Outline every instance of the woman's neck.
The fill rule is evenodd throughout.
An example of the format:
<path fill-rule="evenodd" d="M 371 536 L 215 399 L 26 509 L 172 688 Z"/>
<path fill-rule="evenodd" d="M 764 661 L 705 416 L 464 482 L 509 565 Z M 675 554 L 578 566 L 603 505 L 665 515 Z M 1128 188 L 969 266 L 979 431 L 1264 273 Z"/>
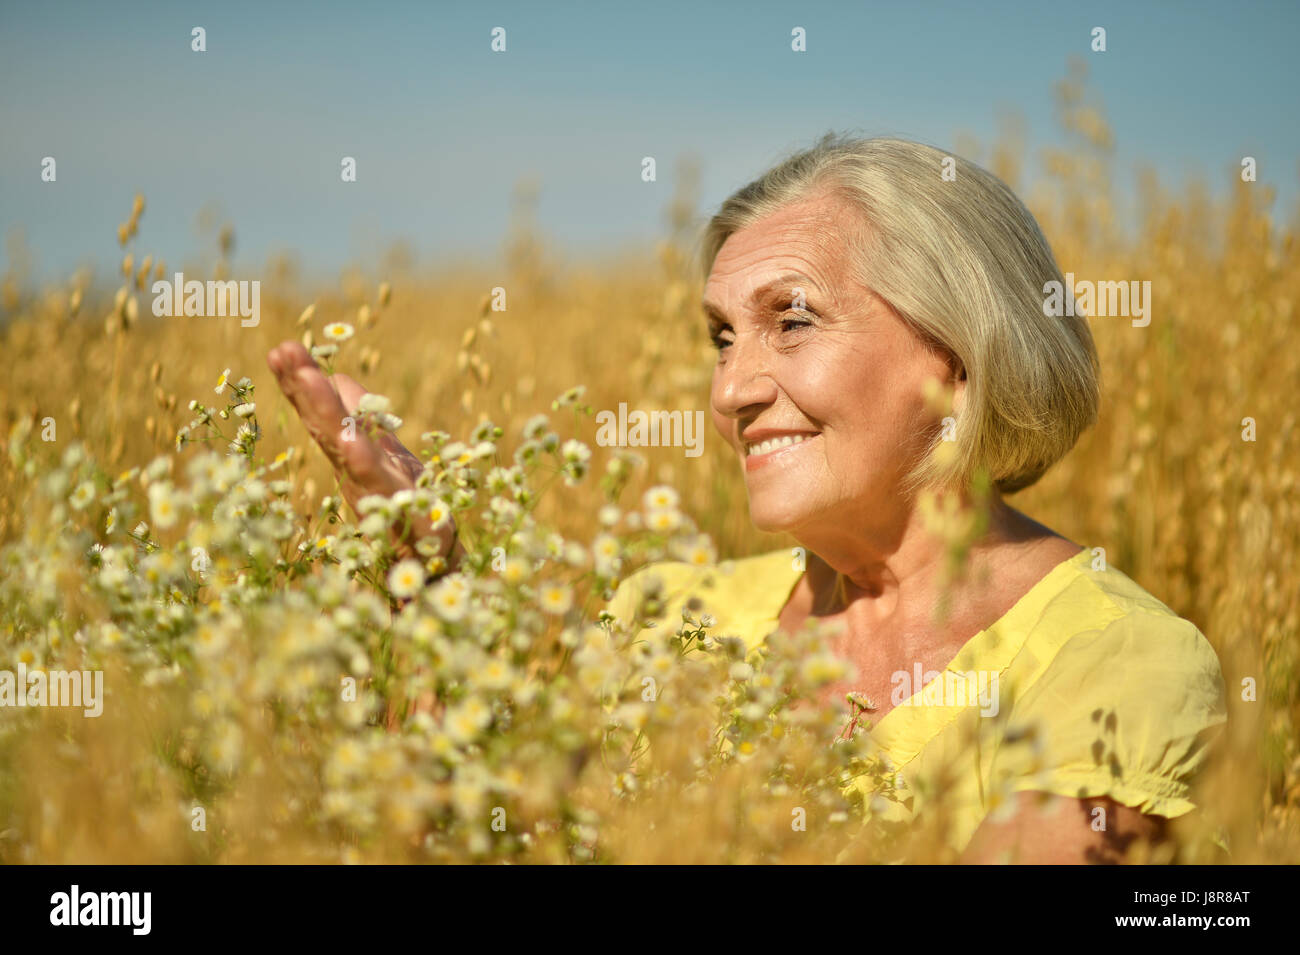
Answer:
<path fill-rule="evenodd" d="M 930 606 L 945 581 L 946 567 L 958 548 L 965 549 L 974 570 L 991 554 L 1009 543 L 1028 541 L 1053 534 L 1004 503 L 995 492 L 988 499 L 981 518 L 978 504 L 968 499 L 956 501 L 973 523 L 964 526 L 960 517 L 947 518 L 947 527 L 937 527 L 934 517 L 927 519 L 920 504 L 913 504 L 888 529 L 864 532 L 866 522 L 839 521 L 819 532 L 809 528 L 795 535 L 809 552 L 806 579 L 816 613 L 834 613 L 854 604 L 871 606 L 873 617 L 891 617 L 913 604 Z M 952 498 L 937 497 L 936 504 L 939 514 Z"/>

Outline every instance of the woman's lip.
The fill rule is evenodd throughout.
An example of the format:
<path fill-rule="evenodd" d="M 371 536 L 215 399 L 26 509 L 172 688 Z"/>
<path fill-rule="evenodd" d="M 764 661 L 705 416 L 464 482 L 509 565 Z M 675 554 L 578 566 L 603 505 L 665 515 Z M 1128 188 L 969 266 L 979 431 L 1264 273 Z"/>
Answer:
<path fill-rule="evenodd" d="M 780 456 L 797 450 L 803 447 L 820 435 L 819 431 L 806 437 L 802 441 L 796 442 L 759 455 L 745 455 L 744 460 L 745 471 L 749 472 L 765 466 Z"/>

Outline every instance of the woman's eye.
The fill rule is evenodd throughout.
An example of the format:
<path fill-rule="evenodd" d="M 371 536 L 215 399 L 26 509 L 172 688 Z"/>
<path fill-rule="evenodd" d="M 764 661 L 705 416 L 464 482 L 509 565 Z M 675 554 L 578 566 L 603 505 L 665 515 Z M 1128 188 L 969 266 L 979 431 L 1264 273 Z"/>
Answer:
<path fill-rule="evenodd" d="M 782 331 L 793 331 L 813 325 L 813 314 L 810 310 L 790 309 L 778 320 Z M 710 339 L 713 346 L 717 351 L 721 352 L 733 343 L 731 338 L 725 336 L 731 333 L 730 328 L 721 328 L 710 333 Z"/>

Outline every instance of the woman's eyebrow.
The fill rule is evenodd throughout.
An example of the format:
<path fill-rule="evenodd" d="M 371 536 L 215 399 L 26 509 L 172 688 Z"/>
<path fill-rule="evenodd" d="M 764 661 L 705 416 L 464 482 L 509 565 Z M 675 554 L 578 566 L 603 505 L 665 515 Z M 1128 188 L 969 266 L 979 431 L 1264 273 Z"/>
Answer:
<path fill-rule="evenodd" d="M 754 289 L 750 296 L 749 303 L 770 302 L 776 293 L 784 292 L 797 287 L 801 288 L 807 286 L 817 290 L 816 284 L 806 276 L 797 272 L 786 272 Z M 728 320 L 720 308 L 706 299 L 701 301 L 701 306 L 706 315 L 715 321 L 726 324 Z"/>

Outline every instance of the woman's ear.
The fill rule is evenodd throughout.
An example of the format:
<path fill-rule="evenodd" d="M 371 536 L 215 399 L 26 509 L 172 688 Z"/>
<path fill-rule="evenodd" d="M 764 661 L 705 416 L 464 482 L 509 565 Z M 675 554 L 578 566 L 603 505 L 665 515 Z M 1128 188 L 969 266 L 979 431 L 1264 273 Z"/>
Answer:
<path fill-rule="evenodd" d="M 949 364 L 950 376 L 949 383 L 953 390 L 953 398 L 952 407 L 954 412 L 960 412 L 964 399 L 964 393 L 967 377 L 964 365 L 957 356 L 949 354 Z"/>

